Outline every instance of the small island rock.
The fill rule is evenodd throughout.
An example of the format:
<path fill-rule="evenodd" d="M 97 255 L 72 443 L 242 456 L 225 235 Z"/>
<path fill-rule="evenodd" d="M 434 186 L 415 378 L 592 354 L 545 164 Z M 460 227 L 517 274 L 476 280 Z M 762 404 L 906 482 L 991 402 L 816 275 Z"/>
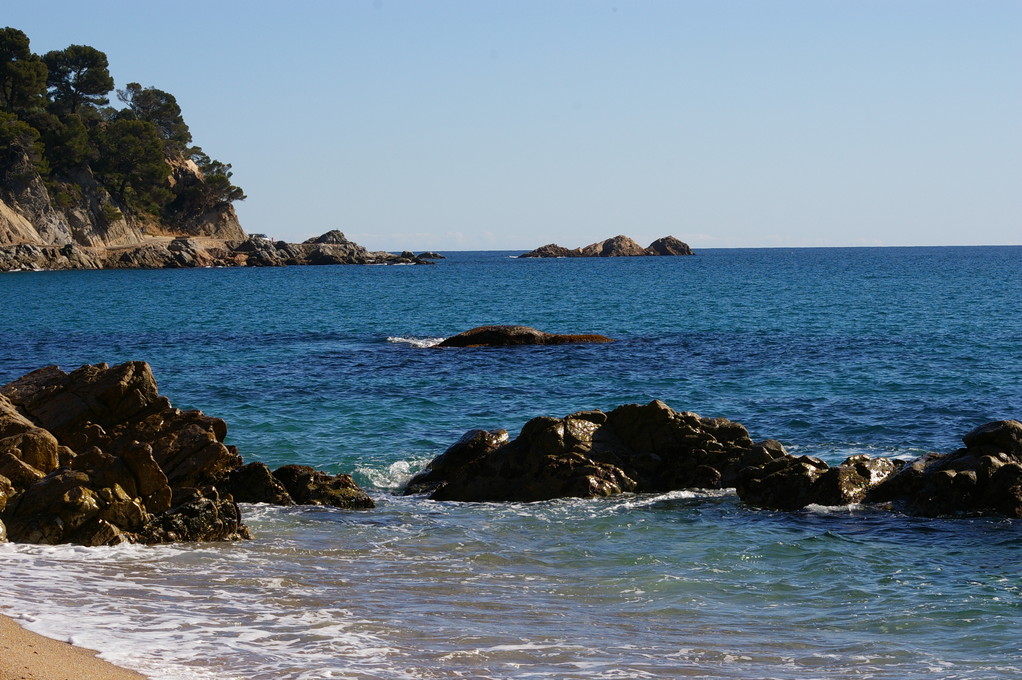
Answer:
<path fill-rule="evenodd" d="M 687 244 L 672 236 L 664 237 L 656 240 L 648 248 L 643 248 L 630 237 L 619 235 L 581 248 L 569 249 L 557 244 L 548 244 L 519 256 L 523 258 L 603 257 L 664 256 L 678 256 L 695 254 Z"/>
<path fill-rule="evenodd" d="M 580 344 L 589 343 L 613 343 L 613 339 L 601 335 L 585 334 L 550 334 L 531 327 L 511 325 L 492 325 L 474 328 L 444 340 L 435 347 L 473 347 L 496 346 L 545 345 Z"/>

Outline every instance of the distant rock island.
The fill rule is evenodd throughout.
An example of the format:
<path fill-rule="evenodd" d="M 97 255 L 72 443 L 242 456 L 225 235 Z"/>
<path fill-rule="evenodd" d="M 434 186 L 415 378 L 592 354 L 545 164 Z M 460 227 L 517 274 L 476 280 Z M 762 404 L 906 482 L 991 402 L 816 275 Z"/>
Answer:
<path fill-rule="evenodd" d="M 436 347 L 485 347 L 535 345 L 553 345 L 614 342 L 611 338 L 602 335 L 588 334 L 551 334 L 531 327 L 516 325 L 491 325 L 477 327 L 446 339 L 439 343 Z"/>
<path fill-rule="evenodd" d="M 645 249 L 630 237 L 619 235 L 584 247 L 571 249 L 555 244 L 548 244 L 518 257 L 525 258 L 599 257 L 652 256 L 672 256 L 691 255 L 695 254 L 687 244 L 672 236 L 667 236 L 656 240 Z"/>

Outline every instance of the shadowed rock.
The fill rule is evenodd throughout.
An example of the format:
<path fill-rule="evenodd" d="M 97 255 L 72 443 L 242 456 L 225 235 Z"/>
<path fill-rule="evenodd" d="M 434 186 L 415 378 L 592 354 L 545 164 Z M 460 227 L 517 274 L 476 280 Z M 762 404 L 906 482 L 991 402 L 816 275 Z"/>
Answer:
<path fill-rule="evenodd" d="M 434 500 L 491 501 L 534 501 L 562 497 L 597 497 L 629 491 L 661 491 L 677 488 L 703 487 L 716 488 L 730 484 L 745 461 L 759 460 L 770 455 L 767 448 L 754 446 L 744 427 L 723 418 L 702 418 L 692 413 L 680 413 L 656 400 L 644 406 L 626 405 L 607 413 L 600 411 L 579 412 L 563 418 L 540 417 L 528 421 L 517 438 L 509 442 L 504 431 L 471 431 L 408 483 L 406 493 L 429 493 Z"/>
<path fill-rule="evenodd" d="M 0 530 L 9 540 L 29 543 L 103 545 L 123 542 L 154 543 L 177 541 L 234 540 L 250 536 L 230 491 L 257 489 L 260 497 L 248 499 L 289 505 L 294 501 L 284 485 L 259 464 L 243 467 L 238 450 L 223 443 L 228 429 L 224 421 L 193 411 L 177 410 L 159 393 L 149 365 L 142 362 L 129 362 L 116 366 L 86 365 L 68 374 L 53 366 L 42 368 L 0 388 Z M 306 493 L 299 502 L 336 504 L 345 507 L 366 507 L 367 498 L 346 475 L 334 477 L 313 471 L 309 476 L 324 490 Z"/>
<path fill-rule="evenodd" d="M 676 411 L 656 400 L 646 405 L 624 405 L 606 413 L 599 411 L 580 412 L 561 418 L 532 418 L 513 441 L 504 430 L 471 430 L 409 482 L 405 494 L 428 494 L 434 500 L 479 501 L 535 501 L 563 497 L 594 497 L 629 492 L 657 492 L 701 488 L 735 488 L 743 502 L 755 507 L 793 511 L 810 505 L 839 506 L 862 503 L 924 515 L 999 514 L 1022 518 L 1022 424 L 1012 420 L 987 424 L 965 435 L 966 448 L 947 454 L 928 454 L 912 462 L 856 455 L 833 467 L 812 456 L 792 456 L 775 440 L 753 443 L 743 425 L 721 418 L 704 418 L 692 413 Z"/>
<path fill-rule="evenodd" d="M 526 326 L 502 325 L 477 327 L 446 339 L 437 345 L 437 347 L 464 347 L 575 344 L 613 342 L 613 339 L 601 335 L 551 334 Z"/>
<path fill-rule="evenodd" d="M 331 475 L 308 466 L 298 465 L 286 465 L 274 471 L 273 475 L 284 487 L 296 503 L 306 505 L 327 505 L 341 508 L 360 509 L 367 509 L 375 507 L 374 501 L 360 489 L 350 476 L 345 474 Z"/>

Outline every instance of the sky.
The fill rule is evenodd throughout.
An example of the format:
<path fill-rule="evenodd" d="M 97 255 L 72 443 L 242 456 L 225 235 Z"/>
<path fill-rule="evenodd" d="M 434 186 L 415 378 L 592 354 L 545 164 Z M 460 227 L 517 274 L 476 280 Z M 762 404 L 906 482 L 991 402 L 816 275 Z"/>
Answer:
<path fill-rule="evenodd" d="M 197 144 L 214 158 L 233 165 L 234 180 L 249 196 L 235 206 L 246 231 L 297 242 L 335 228 L 373 250 L 527 250 L 552 242 L 573 248 L 623 233 L 646 245 L 660 236 L 675 235 L 695 248 L 905 245 L 1022 245 L 1022 0 L 587 0 L 390 0 L 192 1 L 39 0 L 4 4 L 0 23 L 25 31 L 36 54 L 84 43 L 107 53 L 117 88 L 134 81 L 175 95 Z"/>

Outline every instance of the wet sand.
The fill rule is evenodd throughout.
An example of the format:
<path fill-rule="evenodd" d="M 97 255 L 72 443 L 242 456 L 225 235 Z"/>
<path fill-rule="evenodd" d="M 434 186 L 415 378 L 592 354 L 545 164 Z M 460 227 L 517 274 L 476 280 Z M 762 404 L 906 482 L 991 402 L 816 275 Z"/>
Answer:
<path fill-rule="evenodd" d="M 145 676 L 113 665 L 96 657 L 94 652 L 77 647 L 71 644 L 44 637 L 21 628 L 15 621 L 0 614 L 0 680 L 144 680 Z"/>

